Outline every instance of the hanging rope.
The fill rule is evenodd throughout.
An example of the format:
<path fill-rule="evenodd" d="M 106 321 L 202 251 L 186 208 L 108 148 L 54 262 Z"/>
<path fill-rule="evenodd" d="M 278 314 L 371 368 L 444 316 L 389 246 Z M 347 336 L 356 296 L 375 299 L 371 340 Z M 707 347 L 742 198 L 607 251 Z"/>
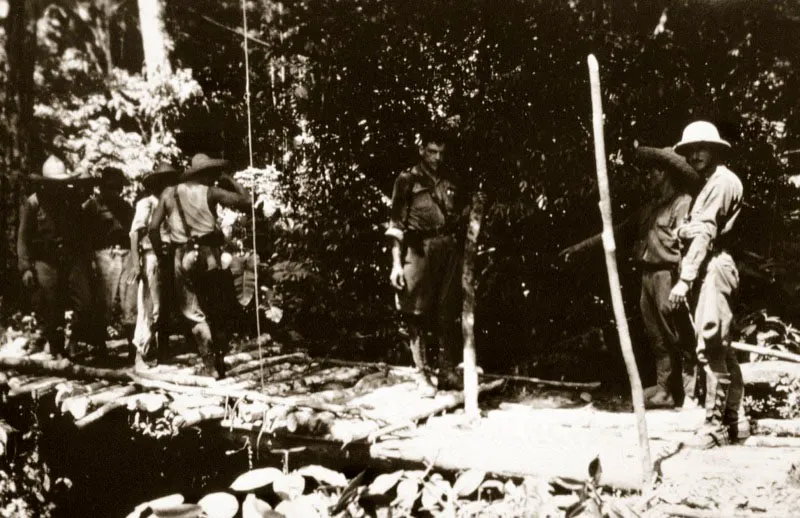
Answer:
<path fill-rule="evenodd" d="M 263 355 L 261 337 L 259 294 L 258 273 L 258 260 L 256 236 L 255 183 L 251 191 L 251 211 L 252 233 L 254 283 L 255 287 L 254 292 L 254 296 L 256 315 L 257 339 L 259 358 L 260 380 L 262 391 L 264 387 L 264 376 Z M 249 56 L 248 38 L 247 11 L 246 0 L 242 0 L 243 26 L 243 32 L 245 67 L 245 97 L 247 117 L 249 161 L 249 166 L 252 171 L 253 168 L 252 126 L 251 117 L 251 104 L 250 81 Z"/>

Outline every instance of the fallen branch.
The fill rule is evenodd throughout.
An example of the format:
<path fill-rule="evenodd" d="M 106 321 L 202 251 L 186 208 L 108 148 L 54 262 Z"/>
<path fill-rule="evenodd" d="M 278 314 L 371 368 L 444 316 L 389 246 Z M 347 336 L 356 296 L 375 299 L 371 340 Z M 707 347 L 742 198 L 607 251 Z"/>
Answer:
<path fill-rule="evenodd" d="M 663 513 L 666 516 L 672 516 L 686 518 L 747 518 L 764 517 L 763 513 L 736 512 L 731 510 L 726 511 L 708 510 L 698 509 L 682 505 L 664 505 L 655 506 L 653 509 Z"/>
<path fill-rule="evenodd" d="M 731 345 L 732 348 L 738 350 L 758 354 L 760 355 L 773 357 L 798 363 L 800 363 L 800 355 L 784 351 L 777 350 L 762 346 L 758 346 L 739 342 L 733 342 Z"/>
<path fill-rule="evenodd" d="M 601 382 L 577 382 L 550 380 L 514 375 L 486 374 L 482 374 L 481 377 L 489 379 L 497 379 L 526 382 L 544 386 L 548 386 L 562 388 L 567 388 L 587 390 L 595 390 L 601 386 Z"/>

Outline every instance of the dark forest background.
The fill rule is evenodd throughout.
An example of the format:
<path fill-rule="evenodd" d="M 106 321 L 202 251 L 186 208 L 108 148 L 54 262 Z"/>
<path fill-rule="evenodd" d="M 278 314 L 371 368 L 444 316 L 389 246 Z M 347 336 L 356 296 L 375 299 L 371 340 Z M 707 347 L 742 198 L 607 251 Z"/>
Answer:
<path fill-rule="evenodd" d="M 454 136 L 448 163 L 469 189 L 487 192 L 489 205 L 479 243 L 476 330 L 480 363 L 488 370 L 521 369 L 554 376 L 596 377 L 604 364 L 595 359 L 617 350 L 602 253 L 585 255 L 577 264 L 565 265 L 557 257 L 558 250 L 599 231 L 586 56 L 594 52 L 601 64 L 606 137 L 615 219 L 620 220 L 644 197 L 643 174 L 630 164 L 635 143 L 658 146 L 675 144 L 687 122 L 700 118 L 714 122 L 734 148 L 729 164 L 745 183 L 746 208 L 741 221 L 743 287 L 737 313 L 741 318 L 764 309 L 792 322 L 797 316 L 798 203 L 792 176 L 798 173 L 790 151 L 799 148 L 800 3 L 796 1 L 516 0 L 302 0 L 287 2 L 247 1 L 254 164 L 259 171 L 243 173 L 259 196 L 258 236 L 266 303 L 283 311 L 284 318 L 274 331 L 341 355 L 404 360 L 388 278 L 389 255 L 383 234 L 394 175 L 416 158 L 415 134 L 431 124 L 449 128 Z M 65 156 L 72 167 L 95 171 L 107 164 L 119 165 L 134 179 L 165 157 L 183 160 L 200 151 L 230 159 L 241 171 L 249 164 L 241 2 L 225 0 L 159 0 L 31 1 L 0 2 L 4 23 L 0 134 L 2 145 L 2 312 L 27 308 L 15 268 L 14 238 L 19 202 L 29 188 L 26 178 L 52 152 Z M 639 344 L 637 273 L 619 250 L 628 315 Z M 239 227 L 242 249 L 249 247 L 245 220 Z M 160 47 L 167 57 L 154 63 Z"/>

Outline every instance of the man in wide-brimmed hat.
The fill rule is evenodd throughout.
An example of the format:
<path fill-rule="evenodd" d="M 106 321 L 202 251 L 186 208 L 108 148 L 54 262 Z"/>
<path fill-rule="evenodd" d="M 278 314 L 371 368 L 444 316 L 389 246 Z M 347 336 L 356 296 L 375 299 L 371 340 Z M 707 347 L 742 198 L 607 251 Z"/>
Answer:
<path fill-rule="evenodd" d="M 140 369 L 146 367 L 145 360 L 154 347 L 157 359 L 162 360 L 166 357 L 168 343 L 169 323 L 173 279 L 172 254 L 168 228 L 163 224 L 161 228 L 162 251 L 165 255 L 163 267 L 159 266 L 158 256 L 154 250 L 147 233 L 148 226 L 161 195 L 165 188 L 177 182 L 179 172 L 171 163 L 160 163 L 140 180 L 145 190 L 142 197 L 136 203 L 133 221 L 130 229 L 131 251 L 134 263 L 139 264 L 137 292 L 138 310 L 133 342 L 135 349 L 135 366 Z M 134 282 L 133 278 L 129 276 L 124 280 L 129 283 Z"/>
<path fill-rule="evenodd" d="M 738 271 L 731 255 L 733 227 L 742 207 L 743 187 L 739 177 L 722 164 L 731 144 L 722 139 L 715 125 L 705 121 L 696 121 L 685 127 L 681 140 L 675 147 L 676 152 L 686 157 L 687 161 L 705 181 L 691 208 L 689 221 L 678 229 L 678 235 L 686 245 L 686 252 L 681 265 L 680 278 L 670 293 L 670 302 L 675 307 L 687 307 L 688 295 L 697 280 L 702 279 L 694 315 L 697 360 L 703 366 L 706 377 L 705 422 L 689 445 L 700 448 L 708 448 L 726 444 L 732 439 L 742 439 L 749 434 L 749 427 L 742 403 L 744 392 L 742 374 L 735 353 L 730 346 L 730 327 L 732 319 L 732 308 L 730 300 L 738 288 Z"/>
<path fill-rule="evenodd" d="M 65 309 L 73 309 L 72 332 L 68 351 L 73 355 L 77 350 L 77 340 L 84 340 L 97 347 L 104 346 L 104 331 L 95 318 L 96 308 L 91 288 L 91 252 L 86 232 L 81 205 L 90 193 L 95 180 L 85 174 L 70 173 L 61 159 L 51 155 L 44 163 L 41 175 L 30 175 L 35 192 L 26 199 L 21 209 L 17 248 L 18 252 L 18 265 L 24 287 L 32 291 L 37 314 L 43 321 L 44 331 L 52 355 L 60 359 L 65 353 Z"/>
<path fill-rule="evenodd" d="M 624 246 L 633 242 L 634 258 L 642 272 L 640 308 L 645 329 L 655 362 L 657 385 L 647 390 L 646 407 L 651 408 L 670 408 L 682 404 L 684 397 L 693 392 L 691 371 L 683 359 L 691 349 L 692 336 L 687 314 L 682 311 L 674 311 L 669 302 L 670 291 L 677 279 L 681 255 L 680 244 L 674 232 L 688 214 L 691 197 L 689 193 L 694 192 L 699 181 L 699 176 L 683 157 L 668 148 L 640 146 L 636 150 L 636 159 L 649 170 L 648 187 L 651 197 L 636 214 L 615 228 L 618 243 Z M 601 245 L 602 239 L 599 234 L 560 252 L 568 260 L 571 255 Z M 682 364 L 686 367 L 682 376 Z"/>
<path fill-rule="evenodd" d="M 95 264 L 100 282 L 97 291 L 97 296 L 100 301 L 106 326 L 111 326 L 118 315 L 126 339 L 131 343 L 136 319 L 136 287 L 121 281 L 127 272 L 135 269 L 136 265 L 132 260 L 130 250 L 129 230 L 133 217 L 133 207 L 122 196 L 122 190 L 131 183 L 123 171 L 115 167 L 104 167 L 101 171 L 98 191 L 84 205 L 84 209 L 89 217 L 89 225 L 88 229 L 94 252 Z"/>
<path fill-rule="evenodd" d="M 218 377 L 224 376 L 223 356 L 228 344 L 227 328 L 232 309 L 233 280 L 229 270 L 221 268 L 221 247 L 224 243 L 224 237 L 217 226 L 216 209 L 218 205 L 237 210 L 249 210 L 251 197 L 245 189 L 224 172 L 228 161 L 211 158 L 204 154 L 197 154 L 192 159 L 190 167 L 181 175 L 180 183 L 164 190 L 148 226 L 150 240 L 155 250 L 162 250 L 161 225 L 166 219 L 169 230 L 169 237 L 174 249 L 175 285 L 182 315 L 191 327 L 203 362 L 202 374 Z"/>

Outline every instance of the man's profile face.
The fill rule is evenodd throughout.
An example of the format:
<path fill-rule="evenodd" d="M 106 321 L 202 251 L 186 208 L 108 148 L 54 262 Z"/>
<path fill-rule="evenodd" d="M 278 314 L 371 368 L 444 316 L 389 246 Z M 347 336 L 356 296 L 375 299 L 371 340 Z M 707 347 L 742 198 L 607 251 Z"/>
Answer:
<path fill-rule="evenodd" d="M 702 144 L 697 144 L 690 147 L 686 155 L 687 162 L 700 174 L 707 177 L 716 167 L 714 151 L 708 145 Z"/>
<path fill-rule="evenodd" d="M 420 153 L 423 164 L 432 172 L 436 172 L 444 159 L 445 145 L 433 142 L 429 142 L 420 148 Z"/>

